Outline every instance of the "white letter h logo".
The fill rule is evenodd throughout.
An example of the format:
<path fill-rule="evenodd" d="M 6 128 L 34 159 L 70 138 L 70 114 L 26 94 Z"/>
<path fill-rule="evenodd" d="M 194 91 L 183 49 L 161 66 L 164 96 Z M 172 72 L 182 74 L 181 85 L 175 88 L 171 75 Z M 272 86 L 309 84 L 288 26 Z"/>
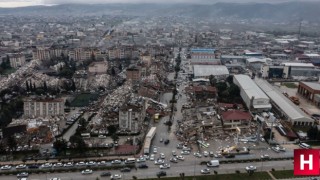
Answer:
<path fill-rule="evenodd" d="M 307 164 L 309 165 L 309 170 L 312 170 L 313 168 L 313 155 L 311 154 L 309 154 L 309 159 L 307 160 L 304 159 L 304 155 L 302 154 L 300 154 L 300 170 L 304 170 L 304 165 Z"/>

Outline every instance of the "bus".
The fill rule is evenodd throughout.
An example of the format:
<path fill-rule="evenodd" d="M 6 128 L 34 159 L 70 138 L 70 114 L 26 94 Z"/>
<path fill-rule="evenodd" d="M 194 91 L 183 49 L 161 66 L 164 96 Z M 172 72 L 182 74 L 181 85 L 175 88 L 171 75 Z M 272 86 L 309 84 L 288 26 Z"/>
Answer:
<path fill-rule="evenodd" d="M 306 149 L 310 149 L 311 147 L 311 146 L 305 143 L 301 143 L 298 145 L 302 148 Z"/>

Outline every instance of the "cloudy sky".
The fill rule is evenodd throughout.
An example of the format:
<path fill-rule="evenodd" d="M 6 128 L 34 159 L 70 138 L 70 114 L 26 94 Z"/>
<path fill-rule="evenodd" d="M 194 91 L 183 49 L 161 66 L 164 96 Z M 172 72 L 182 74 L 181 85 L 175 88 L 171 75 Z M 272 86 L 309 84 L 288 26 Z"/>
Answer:
<path fill-rule="evenodd" d="M 307 1 L 320 1 L 320 0 L 88 0 L 38 0 L 0 0 L 0 7 L 19 7 L 23 6 L 44 5 L 60 4 L 71 3 L 88 3 L 92 4 L 99 3 L 199 3 L 203 4 L 219 2 L 271 2 L 275 3 L 279 2 L 296 1 L 304 2 Z"/>

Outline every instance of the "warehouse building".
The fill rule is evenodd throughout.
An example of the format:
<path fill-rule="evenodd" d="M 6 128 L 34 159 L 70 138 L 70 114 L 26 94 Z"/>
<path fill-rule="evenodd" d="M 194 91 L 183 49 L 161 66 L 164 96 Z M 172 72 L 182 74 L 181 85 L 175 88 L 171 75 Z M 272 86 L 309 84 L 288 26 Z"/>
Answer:
<path fill-rule="evenodd" d="M 266 94 L 261 90 L 249 76 L 245 75 L 234 75 L 233 81 L 240 89 L 240 94 L 248 109 L 259 112 L 265 111 L 269 111 L 271 108 L 270 100 Z"/>
<path fill-rule="evenodd" d="M 312 119 L 304 112 L 297 106 L 281 93 L 281 92 L 266 81 L 262 79 L 260 79 L 256 80 L 256 82 L 261 89 L 268 95 L 271 100 L 272 106 L 273 106 L 273 110 L 278 113 L 281 117 L 282 118 L 284 118 L 289 121 L 292 125 L 297 126 L 310 126 L 314 124 L 314 120 Z"/>
<path fill-rule="evenodd" d="M 314 103 L 315 105 L 319 107 L 320 105 L 320 84 L 315 82 L 299 82 L 298 90 L 297 92 L 307 99 Z"/>
<path fill-rule="evenodd" d="M 226 78 L 229 74 L 229 72 L 226 66 L 220 65 L 194 65 L 193 68 L 193 72 L 194 78 L 209 78 L 210 75 L 212 75 L 216 77 L 218 79 L 222 78 Z"/>

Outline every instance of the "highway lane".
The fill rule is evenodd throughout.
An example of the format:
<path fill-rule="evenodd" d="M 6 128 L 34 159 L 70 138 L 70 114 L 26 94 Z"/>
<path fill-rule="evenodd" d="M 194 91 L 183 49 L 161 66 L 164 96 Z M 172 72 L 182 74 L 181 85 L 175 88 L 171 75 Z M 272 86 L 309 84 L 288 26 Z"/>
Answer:
<path fill-rule="evenodd" d="M 258 171 L 265 171 L 269 170 L 269 171 L 273 168 L 277 170 L 284 170 L 293 169 L 293 164 L 291 160 L 287 161 L 276 161 L 254 162 L 249 163 L 227 164 L 221 164 L 220 167 L 210 168 L 212 173 L 215 169 L 219 174 L 231 173 L 235 173 L 236 170 L 240 170 L 240 172 L 245 172 L 244 167 L 251 165 L 257 166 Z M 49 179 L 54 177 L 58 177 L 63 180 L 82 179 L 95 179 L 100 176 L 101 173 L 107 171 L 95 171 L 90 175 L 82 175 L 79 170 L 79 172 L 50 173 L 42 174 L 34 174 L 30 175 L 28 179 L 30 180 L 34 179 L 34 180 L 38 179 L 40 180 Z M 188 162 L 180 162 L 176 164 L 171 163 L 171 168 L 166 170 L 168 176 L 179 176 L 180 173 L 184 172 L 186 176 L 200 175 L 200 170 L 207 167 L 204 165 L 199 165 L 198 163 Z M 136 170 L 133 169 L 130 173 L 123 173 L 118 170 L 111 170 L 110 172 L 113 174 L 121 174 L 123 178 L 121 179 L 132 179 L 132 175 L 138 177 L 138 179 L 145 178 L 156 178 L 156 173 L 160 170 L 158 165 L 153 165 L 149 161 L 149 168 L 141 170 L 140 169 Z M 0 180 L 9 180 L 18 179 L 13 174 L 9 176 L 0 176 Z M 100 178 L 103 179 L 108 179 L 106 178 Z"/>

